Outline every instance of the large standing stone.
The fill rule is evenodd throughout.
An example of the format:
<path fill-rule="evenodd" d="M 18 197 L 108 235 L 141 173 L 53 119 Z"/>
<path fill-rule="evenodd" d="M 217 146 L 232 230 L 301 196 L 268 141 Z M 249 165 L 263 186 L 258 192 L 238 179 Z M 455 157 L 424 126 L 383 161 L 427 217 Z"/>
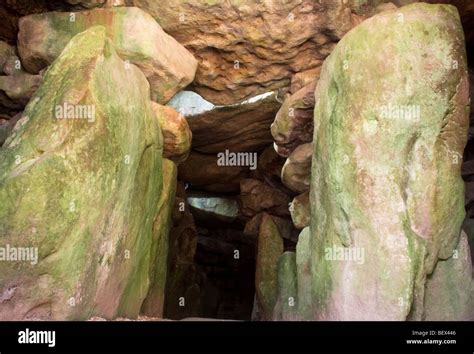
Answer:
<path fill-rule="evenodd" d="M 264 213 L 258 236 L 258 244 L 256 264 L 256 271 L 255 280 L 257 303 L 263 320 L 271 320 L 273 317 L 273 312 L 278 296 L 278 260 L 283 252 L 283 240 L 280 234 L 277 226 L 270 215 Z"/>
<path fill-rule="evenodd" d="M 95 9 L 76 13 L 62 12 L 51 12 L 26 16 L 19 20 L 18 50 L 25 68 L 32 73 L 37 73 L 51 63 L 62 51 L 71 38 L 75 35 L 94 25 L 104 25 L 108 35 L 112 40 L 120 57 L 126 61 L 136 65 L 143 71 L 151 84 L 152 99 L 160 103 L 165 103 L 176 93 L 193 81 L 197 66 L 197 62 L 191 54 L 171 36 L 167 35 L 151 16 L 137 8 L 118 7 L 107 9 Z"/>
<path fill-rule="evenodd" d="M 297 319 L 297 281 L 296 258 L 296 254 L 293 252 L 285 252 L 280 257 L 278 264 L 278 298 L 274 309 L 273 320 L 283 320 L 288 321 Z"/>
<path fill-rule="evenodd" d="M 137 316 L 148 290 L 153 243 L 152 230 L 162 188 L 162 138 L 159 125 L 151 110 L 148 83 L 142 72 L 133 64 L 127 69 L 107 38 L 104 27 L 93 27 L 73 38 L 62 54 L 47 71 L 43 84 L 35 94 L 0 153 L 0 247 L 30 247 L 39 251 L 37 260 L 0 262 L 0 293 L 11 292 L 9 299 L 0 303 L 0 319 L 48 319 L 59 320 L 86 319 L 92 316 L 108 318 Z M 58 108 L 72 107 L 73 115 L 63 115 Z"/>
<path fill-rule="evenodd" d="M 457 10 L 450 5 L 431 5 L 420 3 L 379 14 L 365 21 L 347 34 L 324 63 L 316 92 L 314 151 L 312 167 L 311 197 L 312 213 L 311 218 L 312 300 L 314 307 L 314 318 L 326 320 L 393 320 L 422 319 L 427 275 L 432 273 L 439 260 L 451 257 L 459 239 L 461 225 L 464 218 L 464 186 L 460 175 L 462 153 L 467 139 L 469 92 L 463 34 Z M 461 291 L 462 285 L 446 284 Z"/>

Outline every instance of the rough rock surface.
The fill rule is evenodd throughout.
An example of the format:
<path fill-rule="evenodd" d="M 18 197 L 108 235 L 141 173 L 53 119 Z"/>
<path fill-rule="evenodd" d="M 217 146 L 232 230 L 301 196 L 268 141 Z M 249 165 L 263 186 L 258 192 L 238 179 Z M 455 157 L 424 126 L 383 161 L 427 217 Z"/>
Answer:
<path fill-rule="evenodd" d="M 157 210 L 157 201 L 162 191 L 162 140 L 159 126 L 153 116 L 149 102 L 149 86 L 144 74 L 133 65 L 127 70 L 107 38 L 103 27 L 93 27 L 75 37 L 48 71 L 43 84 L 33 97 L 0 154 L 0 232 L 2 243 L 17 247 L 38 247 L 38 261 L 35 266 L 29 262 L 1 262 L 0 291 L 15 290 L 11 298 L 0 304 L 0 319 L 85 319 L 95 315 L 106 318 L 136 317 L 149 288 L 150 260 L 153 244 L 152 229 Z M 63 119 L 57 113 L 57 107 L 65 103 L 76 107 L 85 105 L 94 111 L 93 119 Z"/>
<path fill-rule="evenodd" d="M 340 1 L 328 0 L 317 1 L 307 0 L 274 1 L 258 0 L 241 0 L 219 1 L 197 0 L 127 0 L 127 4 L 136 6 L 143 9 L 154 17 L 166 32 L 174 37 L 195 55 L 199 62 L 199 66 L 194 84 L 198 93 L 213 103 L 224 104 L 234 103 L 255 95 L 289 85 L 293 73 L 302 71 L 320 66 L 342 35 L 365 18 L 373 14 L 375 10 L 374 6 L 357 0 Z"/>
<path fill-rule="evenodd" d="M 206 101 L 196 93 L 188 91 L 181 91 L 168 104 L 185 116 L 193 133 L 193 141 L 192 148 L 196 151 L 209 154 L 222 152 L 227 149 L 231 151 L 248 151 L 252 152 L 259 151 L 272 142 L 272 137 L 269 130 L 275 115 L 281 105 L 276 92 L 271 92 L 254 97 L 241 103 L 224 106 L 215 106 L 211 103 Z"/>
<path fill-rule="evenodd" d="M 125 65 L 129 68 L 129 62 L 138 66 L 144 73 L 151 85 L 152 99 L 160 103 L 165 103 L 177 92 L 193 81 L 197 63 L 193 56 L 173 38 L 165 33 L 152 17 L 138 8 L 117 7 L 108 9 L 97 9 L 74 13 L 52 12 L 38 14 L 22 17 L 19 22 L 18 51 L 25 67 L 30 73 L 37 73 L 42 69 L 53 62 L 73 36 L 94 25 L 104 25 L 108 35 L 113 41 L 119 55 L 125 61 Z"/>
<path fill-rule="evenodd" d="M 462 152 L 466 143 L 469 120 L 468 102 L 469 92 L 463 34 L 456 8 L 445 5 L 429 5 L 420 3 L 406 6 L 398 10 L 381 13 L 367 20 L 347 34 L 324 63 L 316 92 L 314 151 L 312 167 L 311 204 L 312 301 L 315 306 L 313 318 L 329 320 L 392 320 L 421 319 L 424 311 L 423 301 L 427 275 L 433 272 L 438 260 L 451 257 L 459 239 L 461 225 L 464 218 L 464 188 L 460 174 Z M 345 251 L 340 261 L 339 250 Z"/>

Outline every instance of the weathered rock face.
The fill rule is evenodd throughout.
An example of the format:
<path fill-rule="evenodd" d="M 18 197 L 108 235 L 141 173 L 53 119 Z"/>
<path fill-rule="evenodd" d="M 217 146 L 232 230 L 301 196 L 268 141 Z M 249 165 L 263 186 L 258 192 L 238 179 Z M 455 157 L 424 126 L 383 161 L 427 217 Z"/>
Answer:
<path fill-rule="evenodd" d="M 282 169 L 282 181 L 287 187 L 296 192 L 302 193 L 309 190 L 311 174 L 311 167 L 313 147 L 311 143 L 298 146 L 291 154 L 286 161 Z"/>
<path fill-rule="evenodd" d="M 127 0 L 127 4 L 139 7 L 152 15 L 164 29 L 193 53 L 200 63 L 194 84 L 197 91 L 208 100 L 215 103 L 224 104 L 234 103 L 255 95 L 289 85 L 292 74 L 320 66 L 339 38 L 356 24 L 376 10 L 365 2 L 322 0 L 324 1 L 298 0 L 269 2 L 262 0 L 240 0 L 222 1 L 192 0 L 166 0 L 158 2 L 149 0 Z"/>
<path fill-rule="evenodd" d="M 425 313 L 424 294 L 427 277 L 435 268 L 439 259 L 450 259 L 457 244 L 464 215 L 464 191 L 460 173 L 462 151 L 466 143 L 468 122 L 468 81 L 462 30 L 456 8 L 444 5 L 413 4 L 396 11 L 385 12 L 368 19 L 344 37 L 324 64 L 316 91 L 315 124 L 311 192 L 311 257 L 313 318 L 329 320 L 374 319 L 389 320 L 422 319 Z"/>
<path fill-rule="evenodd" d="M 151 101 L 152 109 L 160 124 L 164 139 L 163 154 L 164 158 L 168 158 L 176 163 L 180 163 L 186 160 L 190 150 L 192 138 L 192 133 L 185 118 L 180 114 L 170 107 L 160 105 Z"/>
<path fill-rule="evenodd" d="M 95 315 L 107 318 L 136 317 L 148 290 L 153 244 L 152 229 L 162 188 L 162 138 L 158 123 L 153 117 L 149 101 L 149 86 L 144 75 L 133 65 L 126 69 L 124 63 L 118 56 L 102 27 L 94 27 L 73 38 L 62 54 L 48 70 L 43 84 L 33 97 L 16 128 L 0 152 L 0 239 L 2 246 L 31 248 L 38 251 L 36 260 L 25 262 L 1 262 L 0 267 L 0 293 L 13 292 L 8 300 L 0 302 L 0 319 L 85 319 Z M 74 117 L 60 114 L 63 106 L 84 108 L 91 114 L 83 118 L 76 109 Z"/>
<path fill-rule="evenodd" d="M 152 99 L 160 103 L 165 103 L 177 92 L 189 84 L 193 80 L 197 65 L 196 61 L 191 54 L 170 36 L 166 34 L 151 16 L 139 9 L 133 8 L 118 7 L 107 9 L 97 9 L 74 13 L 51 12 L 26 16 L 19 20 L 18 50 L 25 68 L 31 73 L 37 73 L 42 69 L 53 62 L 73 36 L 94 25 L 100 25 L 105 26 L 108 35 L 112 40 L 120 57 L 128 62 L 124 63 L 128 68 L 130 62 L 137 65 L 144 73 L 151 85 Z"/>
<path fill-rule="evenodd" d="M 183 90 L 168 103 L 185 116 L 193 133 L 193 149 L 198 152 L 212 154 L 227 150 L 239 152 L 244 151 L 259 151 L 272 142 L 272 138 L 269 129 L 276 113 L 281 104 L 275 92 L 271 92 L 240 103 L 226 106 L 216 106 L 206 101 L 196 93 Z"/>

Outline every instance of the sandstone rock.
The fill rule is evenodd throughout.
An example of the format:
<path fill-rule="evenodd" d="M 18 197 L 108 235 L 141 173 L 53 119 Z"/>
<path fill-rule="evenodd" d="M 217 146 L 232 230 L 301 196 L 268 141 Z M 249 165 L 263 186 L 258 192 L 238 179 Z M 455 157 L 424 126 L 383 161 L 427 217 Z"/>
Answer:
<path fill-rule="evenodd" d="M 306 192 L 295 197 L 292 202 L 290 209 L 291 216 L 293 223 L 297 229 L 302 229 L 309 226 L 311 214 L 310 215 L 309 191 Z"/>
<path fill-rule="evenodd" d="M 249 172 L 249 167 L 233 166 L 217 166 L 217 155 L 212 155 L 202 154 L 191 151 L 187 160 L 179 166 L 179 179 L 191 185 L 197 189 L 201 189 L 213 192 L 238 192 L 240 188 L 240 179 L 245 178 Z"/>
<path fill-rule="evenodd" d="M 246 151 L 255 152 L 261 150 L 272 142 L 272 137 L 269 130 L 275 115 L 281 105 L 275 92 L 270 92 L 237 104 L 222 106 L 215 106 L 211 103 L 206 101 L 196 93 L 188 91 L 181 91 L 168 104 L 185 116 L 193 133 L 193 142 L 192 146 L 194 150 L 203 153 L 218 153 L 226 150 L 235 151 Z"/>
<path fill-rule="evenodd" d="M 159 121 L 164 139 L 163 156 L 179 164 L 185 160 L 186 160 L 190 150 L 192 138 L 192 134 L 185 118 L 171 107 L 163 106 L 156 103 L 152 102 L 152 109 Z"/>
<path fill-rule="evenodd" d="M 174 37 L 194 54 L 200 63 L 194 85 L 198 93 L 211 102 L 222 104 L 234 103 L 255 95 L 289 85 L 293 73 L 318 67 L 329 53 L 339 38 L 356 24 L 374 12 L 374 7 L 364 2 L 354 0 L 346 1 L 332 1 L 292 0 L 288 1 L 244 0 L 219 1 L 197 0 L 163 0 L 159 2 L 147 0 L 127 0 L 128 4 L 142 8 L 154 17 L 167 33 Z"/>
<path fill-rule="evenodd" d="M 309 190 L 311 175 L 311 167 L 313 147 L 312 143 L 308 143 L 299 146 L 293 151 L 286 161 L 282 169 L 282 181 L 287 187 L 296 192 L 302 193 Z"/>
<path fill-rule="evenodd" d="M 463 184 L 460 174 L 461 155 L 467 139 L 469 91 L 462 29 L 456 9 L 450 6 L 419 3 L 379 14 L 363 22 L 344 37 L 323 65 L 316 93 L 314 148 L 310 202 L 312 206 L 310 243 L 314 318 L 325 320 L 390 320 L 421 319 L 423 314 L 423 299 L 427 275 L 433 271 L 439 259 L 448 259 L 457 245 L 464 215 Z"/>
<path fill-rule="evenodd" d="M 108 36 L 112 39 L 119 55 L 122 59 L 127 61 L 124 65 L 129 66 L 128 62 L 135 64 L 142 70 L 150 82 L 152 95 L 152 100 L 162 103 L 166 102 L 176 93 L 193 81 L 197 63 L 191 54 L 170 36 L 165 33 L 152 17 L 140 9 L 134 8 L 117 7 L 108 9 L 97 9 L 74 13 L 52 12 L 32 15 L 21 18 L 19 22 L 20 31 L 18 35 L 18 50 L 25 68 L 32 73 L 37 73 L 55 60 L 73 36 L 94 25 L 102 25 L 106 27 Z"/>
<path fill-rule="evenodd" d="M 262 211 L 266 211 L 272 214 L 283 216 L 289 215 L 289 205 L 291 198 L 280 190 L 272 187 L 256 179 L 242 179 L 240 182 L 240 188 L 241 210 L 243 215 L 251 217 Z"/>
<path fill-rule="evenodd" d="M 453 255 L 446 260 L 441 260 L 437 263 L 433 273 L 427 277 L 425 294 L 423 319 L 429 321 L 445 321 L 474 320 L 474 284 L 471 257 L 468 241 L 466 233 L 462 232 L 457 248 L 453 251 Z"/>
<path fill-rule="evenodd" d="M 239 215 L 239 205 L 236 198 L 220 196 L 218 195 L 209 195 L 209 193 L 197 192 L 191 192 L 187 194 L 187 202 L 194 216 L 205 220 L 212 219 L 210 220 L 220 221 L 228 223 L 235 221 Z"/>
<path fill-rule="evenodd" d="M 167 159 L 163 159 L 163 191 L 158 201 L 158 211 L 157 216 L 154 221 L 152 234 L 153 240 L 150 261 L 150 286 L 146 297 L 141 307 L 140 313 L 147 316 L 158 318 L 163 318 L 164 301 L 168 267 L 169 235 L 172 225 L 171 219 L 172 215 L 175 196 L 177 179 L 177 167 L 173 162 Z"/>
<path fill-rule="evenodd" d="M 112 318 L 122 316 L 131 318 L 136 317 L 148 290 L 150 269 L 150 253 L 153 246 L 152 226 L 157 210 L 157 200 L 162 192 L 162 144 L 158 122 L 154 120 L 149 102 L 149 86 L 143 73 L 134 66 L 125 69 L 124 63 L 115 52 L 102 27 L 93 27 L 73 38 L 64 51 L 48 71 L 43 84 L 35 94 L 0 153 L 0 231 L 2 243 L 17 247 L 38 247 L 38 262 L 0 262 L 0 290 L 16 287 L 15 295 L 8 301 L 0 304 L 0 319 L 42 319 L 61 320 L 86 319 L 93 316 Z M 75 106 L 85 105 L 95 109 L 94 122 L 83 119 L 56 119 L 54 114 L 57 107 L 66 103 Z"/>
<path fill-rule="evenodd" d="M 278 299 L 274 309 L 273 320 L 281 320 L 288 321 L 297 319 L 297 280 L 296 257 L 296 253 L 287 251 L 280 256 L 278 263 Z"/>
<path fill-rule="evenodd" d="M 277 227 L 273 221 L 270 215 L 266 214 L 262 217 L 262 222 L 259 231 L 255 281 L 257 302 L 261 312 L 262 320 L 271 320 L 273 315 L 273 310 L 277 300 L 278 292 L 278 260 L 283 252 L 283 240 L 280 235 Z"/>
<path fill-rule="evenodd" d="M 313 129 L 313 113 L 315 101 L 314 100 L 314 92 L 316 85 L 316 81 L 305 86 L 294 94 L 286 98 L 277 114 L 275 119 L 271 127 L 271 132 L 275 141 L 277 153 L 285 157 L 289 156 L 295 149 L 298 146 L 312 141 Z"/>

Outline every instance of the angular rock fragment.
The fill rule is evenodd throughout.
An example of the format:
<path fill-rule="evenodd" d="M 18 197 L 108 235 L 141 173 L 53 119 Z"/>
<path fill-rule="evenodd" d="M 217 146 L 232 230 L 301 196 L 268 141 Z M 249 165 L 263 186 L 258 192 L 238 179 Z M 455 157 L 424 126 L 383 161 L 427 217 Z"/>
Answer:
<path fill-rule="evenodd" d="M 242 179 L 240 182 L 240 194 L 242 214 L 246 216 L 253 216 L 262 211 L 266 211 L 273 214 L 281 216 L 289 215 L 289 205 L 291 198 L 280 190 L 272 187 L 256 179 Z"/>
<path fill-rule="evenodd" d="M 273 310 L 277 301 L 278 291 L 278 260 L 283 252 L 283 240 L 280 235 L 277 227 L 269 214 L 264 214 L 260 228 L 258 238 L 258 244 L 255 281 L 257 302 L 262 317 L 261 320 L 271 320 L 273 316 Z"/>

